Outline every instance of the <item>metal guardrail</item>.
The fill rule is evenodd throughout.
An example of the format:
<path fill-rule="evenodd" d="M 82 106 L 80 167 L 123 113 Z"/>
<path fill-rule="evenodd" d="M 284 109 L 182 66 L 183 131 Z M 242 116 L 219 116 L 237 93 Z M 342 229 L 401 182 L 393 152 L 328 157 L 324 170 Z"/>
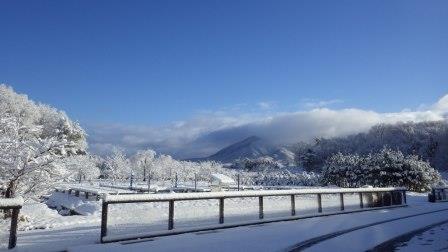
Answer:
<path fill-rule="evenodd" d="M 128 195 L 106 195 L 103 200 L 102 209 L 101 234 L 101 243 L 112 242 L 177 234 L 184 233 L 210 230 L 233 227 L 278 221 L 293 220 L 320 216 L 325 215 L 331 215 L 387 208 L 406 206 L 406 188 L 346 188 L 344 189 L 305 189 L 265 191 L 244 191 L 222 192 L 198 193 L 170 194 L 150 194 Z M 141 203 L 147 203 L 150 202 L 168 202 L 169 206 L 168 213 L 168 231 L 158 233 L 118 236 L 107 236 L 108 210 L 108 206 L 112 204 Z M 174 206 L 176 201 L 201 200 L 210 200 L 215 199 L 219 201 L 219 214 L 218 225 L 210 227 L 186 229 L 182 230 L 174 230 Z M 258 196 L 259 216 L 259 220 L 255 222 L 251 222 L 228 225 L 224 225 L 224 200 L 230 198 L 253 198 Z M 291 216 L 286 218 L 276 219 L 264 219 L 264 197 L 271 196 L 285 196 L 290 197 L 291 203 Z M 317 201 L 317 214 L 310 216 L 296 216 L 296 195 L 316 195 Z M 322 195 L 339 195 L 340 211 L 326 214 L 322 214 Z M 344 194 L 359 194 L 359 210 L 345 211 Z"/>
<path fill-rule="evenodd" d="M 80 194 L 83 193 L 85 198 L 85 199 L 89 199 L 89 197 L 90 195 L 95 197 L 95 200 L 99 201 L 101 198 L 102 193 L 98 191 L 94 190 L 80 188 L 76 188 L 69 187 L 65 188 L 54 188 L 55 192 L 68 193 L 66 194 L 71 195 L 73 192 L 75 197 L 80 197 Z"/>
<path fill-rule="evenodd" d="M 9 238 L 8 249 L 11 249 L 15 247 L 17 242 L 17 236 L 18 218 L 20 210 L 22 207 L 23 203 L 23 199 L 19 197 L 17 198 L 0 198 L 0 210 L 12 210 L 11 221 Z"/>
<path fill-rule="evenodd" d="M 428 195 L 428 201 L 431 202 L 444 202 L 448 201 L 448 187 L 433 187 Z"/>

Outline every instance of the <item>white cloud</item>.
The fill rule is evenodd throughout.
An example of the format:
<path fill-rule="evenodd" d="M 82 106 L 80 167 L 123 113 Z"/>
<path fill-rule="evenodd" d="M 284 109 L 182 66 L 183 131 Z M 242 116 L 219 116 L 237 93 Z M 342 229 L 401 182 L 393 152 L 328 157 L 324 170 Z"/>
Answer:
<path fill-rule="evenodd" d="M 274 104 L 273 102 L 268 102 L 264 101 L 266 102 L 260 102 L 257 104 L 260 109 L 264 110 L 268 110 L 273 108 Z"/>
<path fill-rule="evenodd" d="M 114 146 L 119 146 L 131 152 L 143 148 L 153 148 L 160 152 L 172 154 L 180 158 L 197 157 L 209 155 L 227 145 L 249 136 L 255 135 L 277 143 L 292 143 L 300 141 L 306 141 L 318 136 L 327 137 L 340 136 L 367 131 L 372 126 L 379 123 L 391 123 L 412 121 L 416 122 L 442 120 L 446 117 L 448 110 L 448 94 L 426 109 L 421 108 L 413 111 L 408 109 L 400 112 L 384 113 L 353 108 L 339 109 L 331 109 L 319 106 L 310 110 L 291 112 L 274 112 L 262 109 L 256 112 L 243 113 L 239 110 L 224 110 L 203 112 L 188 120 L 177 122 L 161 127 L 126 125 L 117 124 L 113 125 L 88 125 L 90 149 L 94 152 L 102 154 L 106 153 Z M 333 104 L 340 100 L 320 102 L 318 105 Z"/>
<path fill-rule="evenodd" d="M 307 99 L 303 99 L 301 103 L 303 104 L 303 106 L 309 109 L 312 108 L 320 108 L 327 107 L 334 104 L 343 103 L 343 100 L 337 99 L 325 100 Z"/>
<path fill-rule="evenodd" d="M 433 105 L 431 109 L 435 111 L 436 111 L 446 114 L 448 111 L 448 94 L 446 95 L 445 95 L 441 98 L 440 98 L 438 102 Z"/>

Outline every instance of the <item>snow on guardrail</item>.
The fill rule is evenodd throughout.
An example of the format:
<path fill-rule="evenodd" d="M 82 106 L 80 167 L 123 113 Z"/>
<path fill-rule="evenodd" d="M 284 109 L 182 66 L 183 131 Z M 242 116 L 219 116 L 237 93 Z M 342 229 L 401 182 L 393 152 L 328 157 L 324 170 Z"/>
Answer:
<path fill-rule="evenodd" d="M 24 202 L 22 197 L 16 197 L 14 198 L 0 198 L 0 208 L 17 207 L 21 207 L 23 205 L 23 201 Z"/>
<path fill-rule="evenodd" d="M 134 202 L 166 201 L 173 200 L 198 200 L 203 199 L 226 198 L 248 197 L 271 196 L 282 196 L 306 194 L 330 194 L 347 193 L 380 192 L 401 191 L 405 191 L 407 188 L 399 187 L 390 187 L 386 188 L 351 188 L 311 189 L 278 190 L 274 191 L 270 190 L 249 191 L 223 192 L 186 193 L 178 194 L 173 193 L 171 194 L 146 194 L 124 195 L 106 195 L 103 201 L 107 203 Z"/>

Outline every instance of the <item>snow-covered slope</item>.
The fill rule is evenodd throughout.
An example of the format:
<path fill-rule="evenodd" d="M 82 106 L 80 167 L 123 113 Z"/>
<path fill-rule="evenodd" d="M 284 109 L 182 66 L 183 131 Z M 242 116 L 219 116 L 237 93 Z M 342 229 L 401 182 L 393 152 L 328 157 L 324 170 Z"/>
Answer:
<path fill-rule="evenodd" d="M 196 161 L 206 160 L 210 160 L 217 161 L 223 163 L 231 163 L 238 159 L 248 158 L 253 159 L 264 156 L 269 156 L 277 160 L 279 160 L 288 165 L 293 164 L 294 160 L 294 154 L 284 146 L 278 146 L 270 143 L 256 136 L 251 136 L 239 142 L 235 143 L 220 150 L 216 153 L 206 158 L 194 159 Z"/>

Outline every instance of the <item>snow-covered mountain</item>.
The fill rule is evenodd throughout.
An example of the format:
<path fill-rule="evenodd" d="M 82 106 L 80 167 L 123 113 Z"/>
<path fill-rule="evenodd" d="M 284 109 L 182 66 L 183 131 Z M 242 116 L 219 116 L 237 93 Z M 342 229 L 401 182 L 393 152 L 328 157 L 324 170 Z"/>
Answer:
<path fill-rule="evenodd" d="M 248 158 L 253 159 L 264 156 L 269 156 L 277 160 L 281 161 L 286 165 L 292 165 L 294 162 L 294 153 L 290 151 L 287 147 L 275 145 L 268 142 L 256 136 L 251 136 L 239 142 L 230 145 L 220 150 L 214 154 L 210 156 L 204 158 L 194 159 L 194 161 L 209 160 L 217 161 L 223 163 L 231 163 L 238 159 Z"/>

